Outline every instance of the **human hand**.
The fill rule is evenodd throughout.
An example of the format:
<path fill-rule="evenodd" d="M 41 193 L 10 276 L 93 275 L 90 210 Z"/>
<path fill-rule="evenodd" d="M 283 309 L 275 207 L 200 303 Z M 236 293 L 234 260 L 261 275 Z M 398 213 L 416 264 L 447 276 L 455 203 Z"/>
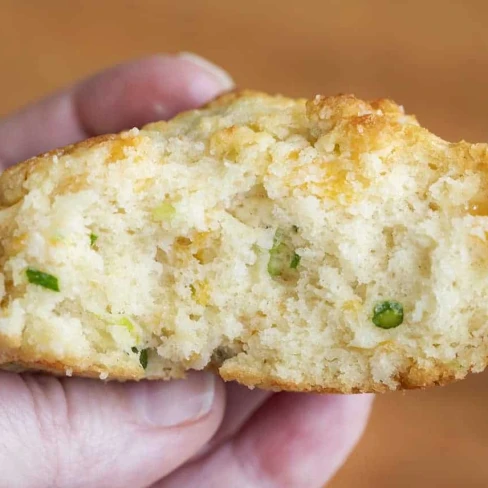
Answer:
<path fill-rule="evenodd" d="M 187 380 L 166 382 L 108 383 L 93 380 L 0 372 L 0 488 L 110 488 L 263 487 L 318 488 L 326 482 L 343 463 L 364 429 L 371 403 L 371 396 L 345 396 L 281 393 L 273 394 L 259 390 L 252 391 L 235 384 L 225 384 L 209 373 L 192 373 Z M 27 108 L 0 122 L 0 163 L 2 168 L 41 152 L 99 134 L 117 131 L 154 120 L 168 118 L 182 110 L 196 107 L 232 86 L 232 80 L 224 73 L 195 57 L 180 56 L 156 56 L 116 67 Z"/>

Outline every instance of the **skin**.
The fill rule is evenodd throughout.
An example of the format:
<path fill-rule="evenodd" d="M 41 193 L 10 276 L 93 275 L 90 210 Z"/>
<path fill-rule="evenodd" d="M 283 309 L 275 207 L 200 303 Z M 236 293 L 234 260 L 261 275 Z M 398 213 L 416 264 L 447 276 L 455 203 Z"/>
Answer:
<path fill-rule="evenodd" d="M 96 486 L 100 488 L 145 487 L 159 488 L 188 487 L 318 488 L 324 485 L 344 462 L 364 431 L 372 401 L 372 396 L 322 395 L 266 392 L 228 383 L 204 373 L 194 373 L 185 381 L 120 384 L 93 380 L 0 372 L 0 487 L 39 488 Z M 200 59 L 183 55 L 159 55 L 115 67 L 28 107 L 0 121 L 0 165 L 2 169 L 41 152 L 100 134 L 118 131 L 155 120 L 168 118 L 183 110 L 197 107 L 232 87 L 232 80 L 217 68 Z"/>

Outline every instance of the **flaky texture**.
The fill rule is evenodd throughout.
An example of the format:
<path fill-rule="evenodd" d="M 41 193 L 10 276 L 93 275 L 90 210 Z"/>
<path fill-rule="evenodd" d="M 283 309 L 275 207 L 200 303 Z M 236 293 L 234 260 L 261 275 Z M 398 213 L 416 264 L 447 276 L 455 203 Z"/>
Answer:
<path fill-rule="evenodd" d="M 1 279 L 0 358 L 4 368 L 40 370 L 121 380 L 182 377 L 188 369 L 214 368 L 226 380 L 236 380 L 251 387 L 304 391 L 372 392 L 442 384 L 486 368 L 488 353 L 488 206 L 487 145 L 445 142 L 423 128 L 392 101 L 383 100 L 367 103 L 352 96 L 318 97 L 311 101 L 247 92 L 224 96 L 201 110 L 184 113 L 169 122 L 156 123 L 118 135 L 99 137 L 30 160 L 5 171 L 0 178 Z M 375 309 L 387 301 L 403 308 L 403 321 L 390 329 L 378 327 Z M 48 273 L 50 282 L 41 281 L 32 272 Z"/>

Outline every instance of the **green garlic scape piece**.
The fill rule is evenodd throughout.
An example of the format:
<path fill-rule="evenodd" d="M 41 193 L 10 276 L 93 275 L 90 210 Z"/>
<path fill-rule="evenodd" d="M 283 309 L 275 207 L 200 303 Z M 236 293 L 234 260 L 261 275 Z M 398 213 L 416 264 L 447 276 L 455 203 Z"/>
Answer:
<path fill-rule="evenodd" d="M 399 302 L 393 301 L 385 301 L 377 304 L 374 308 L 372 321 L 376 326 L 381 328 L 386 329 L 394 328 L 402 324 L 404 316 L 403 307 Z"/>
<path fill-rule="evenodd" d="M 33 268 L 27 268 L 26 273 L 27 278 L 29 283 L 38 285 L 56 292 L 60 291 L 58 280 L 58 278 L 52 275 Z"/>
<path fill-rule="evenodd" d="M 283 242 L 278 244 L 274 244 L 270 251 L 269 250 L 268 273 L 272 276 L 277 276 L 281 275 L 284 269 L 287 265 L 287 257 L 289 250 L 287 246 Z"/>
<path fill-rule="evenodd" d="M 290 239 L 288 239 L 282 229 L 277 229 L 274 236 L 273 245 L 269 252 L 269 258 L 267 270 L 270 276 L 280 276 L 288 269 L 296 269 L 300 263 L 301 257 L 293 250 Z M 298 227 L 292 225 L 292 232 L 298 232 Z"/>
<path fill-rule="evenodd" d="M 98 235 L 94 234 L 95 233 L 90 233 L 90 237 L 89 235 L 90 241 L 90 245 L 92 248 L 95 244 L 98 238 Z"/>

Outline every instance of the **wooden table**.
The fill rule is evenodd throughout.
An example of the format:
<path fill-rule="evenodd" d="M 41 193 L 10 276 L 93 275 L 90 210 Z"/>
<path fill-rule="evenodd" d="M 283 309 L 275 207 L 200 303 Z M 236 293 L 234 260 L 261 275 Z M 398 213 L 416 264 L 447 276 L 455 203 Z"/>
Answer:
<path fill-rule="evenodd" d="M 481 0 L 452 2 L 437 0 L 398 2 L 390 0 L 332 0 L 328 1 L 254 0 L 235 2 L 228 0 L 187 1 L 135 0 L 0 0 L 0 85 L 1 89 L 0 116 L 25 103 L 89 73 L 120 61 L 156 52 L 194 51 L 210 58 L 232 72 L 240 86 L 295 95 L 311 96 L 316 93 L 353 92 L 363 97 L 392 97 L 418 115 L 422 123 L 447 139 L 488 140 L 487 100 L 488 60 L 487 3 Z M 482 374 L 450 387 L 421 392 L 391 394 L 378 398 L 370 426 L 355 453 L 329 486 L 335 488 L 488 487 L 488 377 Z"/>

